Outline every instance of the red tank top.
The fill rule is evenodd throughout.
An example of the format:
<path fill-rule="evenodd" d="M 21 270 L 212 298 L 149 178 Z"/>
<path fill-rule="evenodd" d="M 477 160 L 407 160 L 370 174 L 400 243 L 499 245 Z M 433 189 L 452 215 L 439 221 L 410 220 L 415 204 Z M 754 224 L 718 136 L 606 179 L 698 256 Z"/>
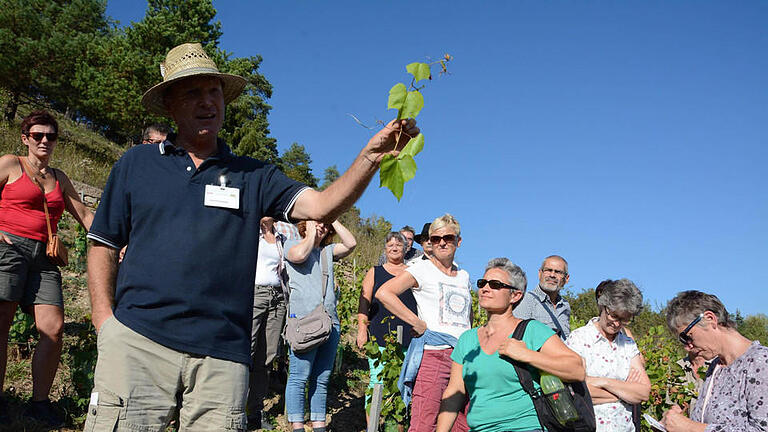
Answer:
<path fill-rule="evenodd" d="M 47 242 L 48 234 L 41 190 L 27 175 L 22 169 L 22 176 L 13 182 L 5 185 L 0 196 L 0 230 L 8 232 L 15 235 L 40 241 Z M 51 228 L 53 233 L 57 233 L 57 224 L 65 208 L 63 194 L 57 179 L 55 189 L 46 194 L 49 212 L 51 219 Z"/>

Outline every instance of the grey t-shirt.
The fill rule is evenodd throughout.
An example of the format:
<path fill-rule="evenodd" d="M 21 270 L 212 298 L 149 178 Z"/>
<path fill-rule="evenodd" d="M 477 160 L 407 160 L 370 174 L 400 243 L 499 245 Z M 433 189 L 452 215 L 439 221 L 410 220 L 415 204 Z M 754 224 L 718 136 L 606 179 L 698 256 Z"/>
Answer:
<path fill-rule="evenodd" d="M 310 313 L 322 300 L 322 287 L 321 248 L 313 248 L 306 260 L 302 263 L 297 264 L 286 260 L 290 292 L 290 298 L 289 302 L 290 314 L 300 318 Z M 333 253 L 334 243 L 322 248 L 322 253 L 326 254 L 328 266 L 328 280 L 324 305 L 331 317 L 334 324 L 339 325 L 339 320 L 336 308 L 337 300 L 334 282 L 333 263 Z M 299 240 L 287 240 L 284 246 L 285 253 L 300 242 Z"/>

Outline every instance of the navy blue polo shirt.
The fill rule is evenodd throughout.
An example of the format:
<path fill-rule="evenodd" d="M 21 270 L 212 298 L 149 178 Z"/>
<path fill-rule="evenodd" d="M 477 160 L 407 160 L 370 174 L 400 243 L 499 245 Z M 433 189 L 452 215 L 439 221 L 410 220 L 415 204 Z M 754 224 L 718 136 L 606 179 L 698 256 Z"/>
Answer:
<path fill-rule="evenodd" d="M 266 215 L 284 221 L 299 195 L 307 187 L 287 177 L 274 166 L 246 157 L 234 156 L 224 142 L 220 142 L 218 152 L 196 168 L 187 152 L 167 142 L 157 145 L 142 145 L 129 149 L 113 167 L 87 238 L 117 249 L 129 245 L 119 269 L 115 297 L 115 317 L 126 326 L 158 343 L 178 351 L 214 357 L 249 364 L 254 280 L 259 240 L 259 220 Z M 205 185 L 219 185 L 220 175 L 226 176 L 226 186 L 240 189 L 239 210 L 204 206 Z"/>

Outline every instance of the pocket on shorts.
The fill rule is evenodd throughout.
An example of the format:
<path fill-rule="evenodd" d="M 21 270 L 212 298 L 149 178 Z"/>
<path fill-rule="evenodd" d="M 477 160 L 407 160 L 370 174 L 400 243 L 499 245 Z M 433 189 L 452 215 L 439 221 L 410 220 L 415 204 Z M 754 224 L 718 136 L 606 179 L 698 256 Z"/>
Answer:
<path fill-rule="evenodd" d="M 116 395 L 110 392 L 103 390 L 93 394 L 98 394 L 97 405 L 90 404 L 88 408 L 87 418 L 85 423 L 84 432 L 90 432 L 113 431 L 119 420 L 124 415 L 125 409 L 125 404 L 123 399 Z"/>
<path fill-rule="evenodd" d="M 28 264 L 23 254 L 16 246 L 0 241 L 0 272 L 17 273 L 23 270 L 26 271 Z"/>
<path fill-rule="evenodd" d="M 170 402 L 167 397 L 158 386 L 152 385 L 138 385 L 133 388 L 126 404 L 126 411 L 125 418 L 126 424 L 130 426 L 131 430 L 144 431 L 158 431 L 163 430 L 165 425 L 170 417 L 175 405 L 171 406 Z"/>
<path fill-rule="evenodd" d="M 247 431 L 247 418 L 246 414 L 244 410 L 239 408 L 231 409 L 226 418 L 225 430 L 230 431 Z"/>

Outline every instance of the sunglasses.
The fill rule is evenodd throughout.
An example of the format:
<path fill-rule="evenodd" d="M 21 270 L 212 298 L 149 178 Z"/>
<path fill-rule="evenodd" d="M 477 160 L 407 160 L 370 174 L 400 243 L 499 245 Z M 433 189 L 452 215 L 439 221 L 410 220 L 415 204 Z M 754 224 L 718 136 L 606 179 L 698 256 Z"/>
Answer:
<path fill-rule="evenodd" d="M 434 235 L 429 237 L 431 244 L 435 245 L 439 244 L 441 240 L 443 240 L 447 243 L 452 243 L 456 241 L 457 237 L 455 234 L 445 234 L 447 235 L 440 236 Z"/>
<path fill-rule="evenodd" d="M 25 134 L 27 137 L 31 137 L 34 141 L 40 142 L 43 138 L 44 137 L 46 137 L 48 141 L 56 141 L 58 137 L 58 133 L 56 132 L 47 133 L 37 132 L 29 132 Z"/>
<path fill-rule="evenodd" d="M 693 343 L 692 338 L 687 334 L 695 325 L 701 321 L 704 315 L 705 314 L 701 313 L 681 332 L 680 332 L 678 336 L 679 340 L 682 344 L 686 346 Z"/>
<path fill-rule="evenodd" d="M 483 288 L 487 283 L 491 289 L 498 290 L 503 288 L 507 288 L 513 290 L 519 290 L 515 287 L 507 284 L 497 280 L 478 279 L 476 283 L 478 288 Z"/>

